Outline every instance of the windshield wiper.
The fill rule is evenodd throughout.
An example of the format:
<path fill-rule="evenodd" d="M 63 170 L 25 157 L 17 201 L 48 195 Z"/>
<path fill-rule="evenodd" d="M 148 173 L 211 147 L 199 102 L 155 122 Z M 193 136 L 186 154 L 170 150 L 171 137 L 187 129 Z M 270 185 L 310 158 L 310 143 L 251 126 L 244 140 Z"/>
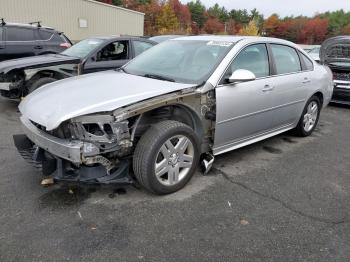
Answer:
<path fill-rule="evenodd" d="M 175 80 L 171 78 L 165 77 L 160 75 L 152 74 L 144 74 L 146 75 L 142 75 L 145 77 L 155 79 L 167 81 L 171 82 L 175 82 Z"/>

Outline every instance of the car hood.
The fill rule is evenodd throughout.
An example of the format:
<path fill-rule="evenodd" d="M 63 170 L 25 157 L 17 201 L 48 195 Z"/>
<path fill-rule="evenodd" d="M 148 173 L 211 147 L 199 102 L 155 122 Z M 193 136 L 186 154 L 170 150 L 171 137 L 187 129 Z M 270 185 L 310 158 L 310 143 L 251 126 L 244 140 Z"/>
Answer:
<path fill-rule="evenodd" d="M 344 62 L 349 63 L 350 61 L 350 36 L 339 36 L 331 38 L 330 38 L 323 42 L 323 43 L 320 50 L 320 60 L 322 64 L 331 65 L 329 64 L 340 62 Z"/>
<path fill-rule="evenodd" d="M 47 54 L 49 55 L 44 55 L 27 57 L 23 58 L 15 59 L 4 61 L 0 63 L 0 74 L 6 74 L 9 72 L 14 69 L 18 70 L 19 69 L 31 69 L 46 66 L 56 65 L 60 64 L 75 63 L 77 64 L 80 63 L 80 58 L 61 55 L 62 54 Z"/>
<path fill-rule="evenodd" d="M 58 127 L 64 121 L 75 117 L 94 113 L 111 111 L 130 104 L 150 98 L 195 86 L 192 84 L 184 84 L 158 80 L 137 76 L 115 71 L 106 71 L 104 72 L 91 74 L 60 80 L 44 86 L 38 89 L 26 97 L 19 105 L 19 109 L 25 117 L 43 126 L 48 130 L 52 130 Z"/>

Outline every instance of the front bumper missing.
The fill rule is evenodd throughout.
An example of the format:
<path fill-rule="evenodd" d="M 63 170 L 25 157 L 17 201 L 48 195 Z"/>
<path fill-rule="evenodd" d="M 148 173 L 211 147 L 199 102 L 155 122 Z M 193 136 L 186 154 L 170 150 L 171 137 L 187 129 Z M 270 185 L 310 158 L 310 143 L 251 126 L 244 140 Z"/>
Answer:
<path fill-rule="evenodd" d="M 28 119 L 21 117 L 23 125 L 24 135 L 14 135 L 13 137 L 15 146 L 23 158 L 35 167 L 41 170 L 44 176 L 53 176 L 54 180 L 58 182 L 61 181 L 68 182 L 94 184 L 131 184 L 135 182 L 129 175 L 129 164 L 127 160 L 122 160 L 112 169 L 107 171 L 105 166 L 100 164 L 86 165 L 81 165 L 84 152 L 87 143 L 79 141 L 73 141 L 57 138 L 48 134 L 34 126 Z M 75 165 L 70 164 L 75 163 Z"/>
<path fill-rule="evenodd" d="M 331 101 L 331 102 L 335 103 L 346 104 L 350 104 L 350 81 L 348 81 L 334 80 L 335 86 L 334 85 L 333 95 Z"/>

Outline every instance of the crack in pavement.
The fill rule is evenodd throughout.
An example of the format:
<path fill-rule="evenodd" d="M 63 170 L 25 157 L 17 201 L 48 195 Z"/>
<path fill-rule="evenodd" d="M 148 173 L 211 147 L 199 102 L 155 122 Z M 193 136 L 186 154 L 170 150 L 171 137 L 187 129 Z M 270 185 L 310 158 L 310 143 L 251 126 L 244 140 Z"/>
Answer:
<path fill-rule="evenodd" d="M 273 201 L 278 203 L 287 209 L 294 213 L 307 218 L 311 220 L 328 224 L 335 225 L 343 224 L 349 222 L 350 222 L 350 220 L 347 220 L 346 217 L 343 218 L 339 220 L 335 220 L 329 219 L 313 216 L 296 209 L 288 204 L 282 200 L 271 195 L 265 194 L 254 189 L 241 182 L 232 180 L 229 175 L 225 172 L 217 168 L 213 167 L 212 166 L 212 171 L 215 171 L 214 172 L 222 175 L 224 179 L 225 179 L 231 183 L 257 195 Z"/>

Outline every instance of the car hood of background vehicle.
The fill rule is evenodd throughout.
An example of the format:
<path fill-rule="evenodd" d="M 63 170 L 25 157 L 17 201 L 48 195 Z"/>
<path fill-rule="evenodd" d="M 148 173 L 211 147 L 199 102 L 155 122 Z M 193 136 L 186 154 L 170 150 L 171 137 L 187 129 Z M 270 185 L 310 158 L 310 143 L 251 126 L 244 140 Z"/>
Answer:
<path fill-rule="evenodd" d="M 64 121 L 79 116 L 95 113 L 112 111 L 121 107 L 150 98 L 188 88 L 192 87 L 195 85 L 177 83 L 147 78 L 128 74 L 114 71 L 103 72 L 85 75 L 66 79 L 49 84 L 38 89 L 26 97 L 19 106 L 21 113 L 27 118 L 43 126 L 48 130 L 52 130 L 58 127 Z"/>
<path fill-rule="evenodd" d="M 320 51 L 320 60 L 322 64 L 324 64 L 328 65 L 334 62 L 345 62 L 349 63 L 350 61 L 349 55 L 350 51 L 350 36 L 338 36 L 336 37 L 330 38 L 323 42 Z"/>
<path fill-rule="evenodd" d="M 59 54 L 48 54 L 46 55 L 34 56 L 4 61 L 0 63 L 0 73 L 6 74 L 12 70 L 14 69 L 18 70 L 19 69 L 29 69 L 41 67 L 61 64 L 74 63 L 80 63 L 80 58 L 61 55 Z"/>

